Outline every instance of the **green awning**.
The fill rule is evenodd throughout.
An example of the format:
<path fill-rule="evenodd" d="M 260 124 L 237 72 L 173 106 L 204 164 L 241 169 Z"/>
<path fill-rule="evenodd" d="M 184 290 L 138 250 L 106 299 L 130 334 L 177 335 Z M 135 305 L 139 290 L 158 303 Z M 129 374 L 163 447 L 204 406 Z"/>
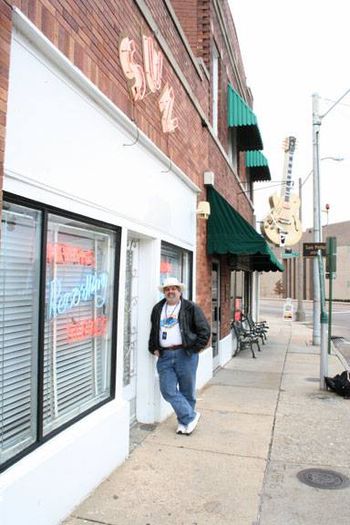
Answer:
<path fill-rule="evenodd" d="M 263 181 L 271 181 L 271 176 L 269 168 L 267 159 L 266 158 L 261 151 L 246 151 L 246 167 L 249 168 L 252 182 Z"/>
<path fill-rule="evenodd" d="M 233 89 L 231 85 L 228 85 L 227 115 L 228 119 L 228 126 L 237 128 L 237 146 L 240 151 L 255 150 L 263 150 L 263 145 L 255 114 L 251 109 L 235 90 Z"/>
<path fill-rule="evenodd" d="M 229 255 L 235 256 L 236 263 L 239 267 L 240 261 L 243 267 L 252 271 L 284 271 L 284 266 L 277 258 L 263 237 L 213 188 L 208 186 L 208 199 L 210 204 L 211 212 L 208 221 L 208 231 L 207 248 L 208 254 Z"/>

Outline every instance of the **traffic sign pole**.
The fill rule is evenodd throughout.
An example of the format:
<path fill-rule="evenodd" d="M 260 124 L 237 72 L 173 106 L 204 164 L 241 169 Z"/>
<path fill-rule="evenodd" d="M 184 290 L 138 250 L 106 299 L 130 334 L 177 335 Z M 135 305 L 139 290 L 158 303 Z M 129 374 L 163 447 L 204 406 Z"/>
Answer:
<path fill-rule="evenodd" d="M 328 354 L 332 353 L 331 352 L 331 345 L 332 323 L 332 313 L 333 291 L 333 280 L 336 276 L 336 254 L 337 246 L 336 237 L 327 237 L 327 252 L 326 275 L 329 279 L 329 304 L 328 327 Z"/>

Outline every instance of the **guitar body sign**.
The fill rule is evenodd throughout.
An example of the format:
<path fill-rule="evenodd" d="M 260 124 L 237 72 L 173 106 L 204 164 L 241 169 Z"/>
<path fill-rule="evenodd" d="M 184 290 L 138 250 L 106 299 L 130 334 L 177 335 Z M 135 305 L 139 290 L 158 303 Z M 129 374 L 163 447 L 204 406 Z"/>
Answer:
<path fill-rule="evenodd" d="M 276 246 L 291 246 L 297 243 L 300 239 L 302 235 L 302 227 L 299 218 L 300 199 L 297 195 L 291 194 L 292 182 L 292 165 L 296 139 L 293 137 L 287 137 L 285 148 L 285 157 L 284 180 L 285 184 L 282 190 L 281 195 L 275 194 L 270 197 L 269 201 L 271 209 L 269 213 L 261 225 L 261 231 L 266 238 Z"/>

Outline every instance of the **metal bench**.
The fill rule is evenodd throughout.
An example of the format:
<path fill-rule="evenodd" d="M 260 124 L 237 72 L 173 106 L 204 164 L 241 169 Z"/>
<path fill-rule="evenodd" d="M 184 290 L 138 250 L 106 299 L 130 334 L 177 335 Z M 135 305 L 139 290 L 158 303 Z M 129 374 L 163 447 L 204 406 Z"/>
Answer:
<path fill-rule="evenodd" d="M 243 326 L 246 330 L 251 332 L 253 334 L 258 336 L 261 340 L 262 344 L 264 344 L 267 339 L 268 326 L 266 324 L 262 323 L 255 322 L 252 317 L 251 314 L 243 314 L 242 317 L 242 322 Z"/>
<path fill-rule="evenodd" d="M 236 337 L 237 345 L 236 349 L 233 354 L 233 357 L 237 355 L 241 351 L 248 346 L 250 348 L 253 358 L 256 358 L 255 353 L 253 348 L 253 344 L 255 344 L 260 352 L 259 338 L 258 336 L 246 330 L 245 329 L 241 321 L 234 321 L 231 325 Z"/>

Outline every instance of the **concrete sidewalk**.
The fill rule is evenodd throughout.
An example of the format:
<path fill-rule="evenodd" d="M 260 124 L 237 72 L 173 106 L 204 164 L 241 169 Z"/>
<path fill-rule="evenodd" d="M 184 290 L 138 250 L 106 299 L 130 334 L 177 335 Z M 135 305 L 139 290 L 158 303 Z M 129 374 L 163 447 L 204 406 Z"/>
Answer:
<path fill-rule="evenodd" d="M 350 488 L 344 483 L 341 488 L 331 490 L 311 487 L 298 480 L 297 474 L 304 469 L 316 468 L 334 471 L 350 478 L 350 402 L 334 394 L 319 390 L 319 361 L 318 348 L 310 346 L 311 332 L 304 324 L 271 320 L 268 342 L 254 360 L 246 350 L 230 361 L 198 395 L 198 409 L 203 414 L 198 426 L 191 436 L 175 435 L 176 423 L 174 415 L 150 432 L 125 463 L 119 468 L 65 521 L 65 525 L 99 524 L 104 525 L 205 525 L 209 524 L 252 525 L 330 525 L 334 523 L 348 525 L 350 521 Z M 329 357 L 329 376 L 344 370 L 336 355 Z M 321 473 L 321 480 L 324 484 L 328 479 Z"/>

